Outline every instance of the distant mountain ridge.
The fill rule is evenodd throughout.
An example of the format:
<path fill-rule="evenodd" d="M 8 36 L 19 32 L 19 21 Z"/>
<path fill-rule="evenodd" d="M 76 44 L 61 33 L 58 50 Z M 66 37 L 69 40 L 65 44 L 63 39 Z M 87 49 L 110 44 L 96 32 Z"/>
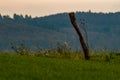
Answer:
<path fill-rule="evenodd" d="M 31 16 L 25 15 L 25 17 L 22 16 L 24 15 L 20 15 L 14 14 L 13 18 L 11 18 L 7 15 L 8 16 L 4 16 L 0 15 L 0 50 L 10 50 L 11 45 L 9 44 L 14 43 L 16 44 L 22 42 L 20 41 L 24 41 L 29 47 L 33 49 L 37 47 L 35 46 L 40 46 L 46 48 L 50 48 L 56 46 L 56 45 L 58 42 L 62 44 L 65 42 L 68 42 L 73 48 L 77 48 L 80 46 L 78 37 L 75 31 L 70 22 L 69 17 L 67 13 L 59 13 L 61 14 L 57 14 L 43 17 L 38 17 L 32 18 Z M 87 29 L 90 49 L 103 49 L 116 50 L 120 49 L 120 35 L 119 37 L 120 31 L 120 12 L 112 13 L 101 13 L 83 12 L 76 12 L 76 17 L 81 29 L 85 28 L 80 24 L 80 20 L 83 19 L 85 19 L 86 23 L 86 29 Z"/>

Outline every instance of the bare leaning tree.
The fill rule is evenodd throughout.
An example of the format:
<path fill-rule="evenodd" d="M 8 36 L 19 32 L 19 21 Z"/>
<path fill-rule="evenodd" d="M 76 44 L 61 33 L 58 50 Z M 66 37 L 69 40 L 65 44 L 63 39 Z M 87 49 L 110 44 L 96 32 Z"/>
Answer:
<path fill-rule="evenodd" d="M 81 43 L 84 54 L 86 60 L 89 60 L 90 58 L 89 52 L 89 48 L 88 48 L 87 44 L 86 44 L 82 34 L 77 23 L 74 12 L 70 12 L 72 13 L 69 13 L 69 15 L 71 22 L 77 33 L 79 37 L 80 43 Z"/>

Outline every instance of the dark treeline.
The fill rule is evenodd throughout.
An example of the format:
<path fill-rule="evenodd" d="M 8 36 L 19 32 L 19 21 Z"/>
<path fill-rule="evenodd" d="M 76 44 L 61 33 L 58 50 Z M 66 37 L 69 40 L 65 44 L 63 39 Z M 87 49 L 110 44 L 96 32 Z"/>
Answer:
<path fill-rule="evenodd" d="M 68 25 L 68 20 L 69 22 L 68 18 L 69 20 L 67 13 L 63 13 L 65 14 L 60 14 L 48 16 L 42 17 L 36 17 L 32 18 L 32 17 L 28 15 L 22 16 L 24 15 L 20 15 L 14 14 L 12 19 L 9 15 L 0 15 L 0 21 L 9 21 L 23 23 L 32 25 L 36 26 L 40 26 L 40 27 L 44 26 L 44 28 L 56 28 L 56 25 L 57 27 L 59 24 L 59 27 L 58 27 L 57 28 L 61 27 L 70 27 L 70 25 Z M 106 25 L 108 26 L 111 25 L 109 26 L 114 25 L 120 25 L 120 12 L 112 13 L 100 13 L 84 12 L 76 12 L 76 15 L 78 19 L 79 22 L 80 19 L 84 19 L 86 20 L 88 24 L 101 25 Z M 56 23 L 58 24 L 55 24 Z"/>

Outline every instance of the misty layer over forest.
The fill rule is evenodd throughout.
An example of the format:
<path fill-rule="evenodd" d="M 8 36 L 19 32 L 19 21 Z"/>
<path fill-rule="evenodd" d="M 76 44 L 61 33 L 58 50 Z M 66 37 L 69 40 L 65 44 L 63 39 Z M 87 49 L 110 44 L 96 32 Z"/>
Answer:
<path fill-rule="evenodd" d="M 20 15 L 14 14 L 12 19 L 9 15 L 0 15 L 0 50 L 10 50 L 11 48 L 11 43 L 15 45 L 17 45 L 22 42 L 23 42 L 29 47 L 34 50 L 35 48 L 36 50 L 37 46 L 45 48 L 53 48 L 57 46 L 57 43 L 64 44 L 64 42 L 66 42 L 70 45 L 72 49 L 75 49 L 80 48 L 80 44 L 79 39 L 73 27 L 70 22 L 69 17 L 67 13 L 59 13 L 61 14 L 57 14 L 48 16 L 40 17 L 36 17 L 32 18 L 32 17 L 28 15 L 22 16 L 24 15 Z M 120 50 L 120 12 L 112 13 L 101 13 L 83 12 L 76 12 L 76 15 L 77 21 L 80 27 L 81 31 L 85 29 L 86 29 L 88 36 L 88 41 L 89 47 L 91 50 L 96 49 L 101 49 L 116 50 Z M 84 27 L 81 23 L 81 20 L 85 20 L 85 24 Z M 84 35 L 85 40 L 86 39 L 86 35 Z"/>

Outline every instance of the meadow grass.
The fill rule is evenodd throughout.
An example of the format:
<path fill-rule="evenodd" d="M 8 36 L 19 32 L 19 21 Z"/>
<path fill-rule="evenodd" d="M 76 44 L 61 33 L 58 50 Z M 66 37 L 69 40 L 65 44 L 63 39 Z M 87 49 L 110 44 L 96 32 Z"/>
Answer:
<path fill-rule="evenodd" d="M 76 59 L 61 58 L 57 58 L 43 57 L 39 57 L 27 55 L 23 55 L 23 56 L 16 54 L 0 54 L 0 80 L 120 80 L 120 59 L 115 57 L 115 58 L 110 60 L 110 61 L 101 60 L 97 58 L 98 59 L 94 58 L 99 56 L 101 55 L 92 56 L 91 60 L 89 61 L 87 61 L 83 59 L 75 60 Z"/>

